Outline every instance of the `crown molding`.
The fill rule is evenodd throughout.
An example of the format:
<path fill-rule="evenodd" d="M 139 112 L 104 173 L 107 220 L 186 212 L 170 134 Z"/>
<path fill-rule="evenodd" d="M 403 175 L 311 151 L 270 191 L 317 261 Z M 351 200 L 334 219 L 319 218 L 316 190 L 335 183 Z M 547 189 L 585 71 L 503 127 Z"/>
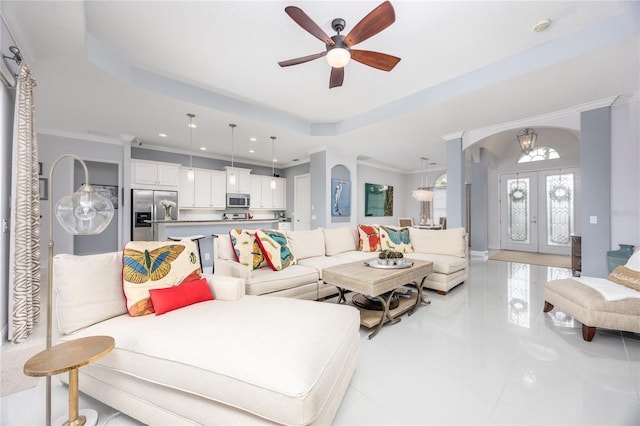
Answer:
<path fill-rule="evenodd" d="M 600 108 L 612 106 L 619 96 L 619 95 L 614 96 L 603 99 L 590 102 L 577 105 L 574 108 L 579 112 L 583 112 L 592 110 Z"/>
<path fill-rule="evenodd" d="M 55 136 L 60 137 L 71 139 L 88 141 L 118 145 L 122 146 L 129 145 L 129 141 L 107 136 L 97 135 L 89 133 L 81 133 L 69 131 L 54 129 L 45 128 L 41 128 L 36 131 L 38 134 Z"/>
<path fill-rule="evenodd" d="M 463 138 L 465 131 L 459 131 L 457 132 L 456 132 L 441 136 L 444 141 L 448 141 L 452 140 L 459 139 Z"/>

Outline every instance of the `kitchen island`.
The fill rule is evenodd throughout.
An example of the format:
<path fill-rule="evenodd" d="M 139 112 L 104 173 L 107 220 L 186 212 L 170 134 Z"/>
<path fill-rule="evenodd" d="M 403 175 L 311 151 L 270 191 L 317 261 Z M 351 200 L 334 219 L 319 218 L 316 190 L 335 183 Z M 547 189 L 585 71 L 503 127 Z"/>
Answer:
<path fill-rule="evenodd" d="M 213 239 L 212 234 L 227 234 L 232 229 L 238 228 L 247 229 L 277 229 L 279 220 L 277 219 L 249 219 L 245 220 L 174 220 L 168 221 L 162 220 L 150 221 L 154 229 L 155 239 L 159 241 L 167 240 L 171 237 L 187 237 L 195 235 L 204 235 L 205 238 L 199 240 L 200 247 L 204 272 L 210 273 L 213 269 Z"/>

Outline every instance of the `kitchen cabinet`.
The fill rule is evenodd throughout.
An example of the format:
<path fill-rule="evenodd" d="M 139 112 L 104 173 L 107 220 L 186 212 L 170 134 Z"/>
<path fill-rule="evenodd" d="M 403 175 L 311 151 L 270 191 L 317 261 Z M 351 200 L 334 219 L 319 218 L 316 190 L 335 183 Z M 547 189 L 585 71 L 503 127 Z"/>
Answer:
<path fill-rule="evenodd" d="M 178 207 L 181 208 L 188 207 L 192 207 L 195 205 L 194 182 L 190 180 L 188 176 L 190 171 L 190 168 L 182 168 L 180 171 L 180 182 L 178 194 Z"/>
<path fill-rule="evenodd" d="M 286 178 L 273 178 L 276 182 L 275 190 L 271 188 L 271 184 L 272 178 L 269 176 L 251 175 L 250 178 L 251 183 L 250 188 L 250 197 L 251 195 L 250 205 L 251 209 L 285 210 L 285 204 Z"/>
<path fill-rule="evenodd" d="M 201 208 L 224 209 L 226 205 L 226 187 L 225 185 L 226 173 L 221 171 L 202 169 L 193 169 L 193 180 L 188 179 L 190 168 L 183 168 L 180 173 L 179 208 Z"/>
<path fill-rule="evenodd" d="M 132 170 L 131 175 L 132 187 L 136 188 L 151 189 L 168 189 L 177 190 L 179 186 L 180 165 L 176 164 L 156 162 L 143 160 L 131 160 L 131 164 Z"/>
<path fill-rule="evenodd" d="M 251 169 L 247 169 L 239 168 L 235 167 L 225 166 L 226 174 L 226 193 L 232 193 L 249 194 L 251 189 L 250 175 Z M 231 177 L 233 174 L 235 177 L 235 182 L 230 184 Z"/>

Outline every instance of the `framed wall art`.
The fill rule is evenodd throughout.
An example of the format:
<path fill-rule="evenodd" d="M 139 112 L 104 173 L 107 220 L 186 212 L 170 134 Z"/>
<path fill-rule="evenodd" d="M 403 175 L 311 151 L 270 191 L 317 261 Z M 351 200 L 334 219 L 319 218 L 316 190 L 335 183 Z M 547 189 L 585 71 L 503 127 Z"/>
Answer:
<path fill-rule="evenodd" d="M 351 184 L 349 180 L 337 179 L 331 178 L 331 192 L 332 196 L 331 203 L 331 216 L 350 216 L 351 204 L 351 200 L 350 196 L 351 190 Z"/>
<path fill-rule="evenodd" d="M 376 184 L 365 183 L 365 216 L 393 216 L 393 186 Z"/>

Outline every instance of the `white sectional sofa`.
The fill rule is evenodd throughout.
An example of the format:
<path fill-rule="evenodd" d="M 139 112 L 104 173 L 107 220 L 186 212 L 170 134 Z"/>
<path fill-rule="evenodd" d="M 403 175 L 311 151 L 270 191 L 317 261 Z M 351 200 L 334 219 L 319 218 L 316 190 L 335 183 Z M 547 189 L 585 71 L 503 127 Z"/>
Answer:
<path fill-rule="evenodd" d="M 246 294 L 291 297 L 312 300 L 318 300 L 338 292 L 335 287 L 324 283 L 322 275 L 323 268 L 354 261 L 362 261 L 377 257 L 379 253 L 358 250 L 359 237 L 357 228 L 342 227 L 327 229 L 323 228 L 307 231 L 290 231 L 285 233 L 290 242 L 291 250 L 299 263 L 278 271 L 267 268 L 252 269 L 237 262 L 229 235 L 220 233 L 214 240 L 214 265 L 215 275 L 235 277 L 244 280 L 246 288 Z M 445 294 L 468 278 L 468 245 L 464 229 L 430 230 L 409 228 L 410 239 L 414 251 L 403 254 L 406 258 L 433 261 L 433 273 L 425 279 L 424 287 Z"/>
<path fill-rule="evenodd" d="M 283 424 L 298 425 L 331 424 L 357 365 L 360 341 L 360 318 L 357 310 L 349 306 L 283 298 L 267 298 L 244 295 L 244 281 L 233 278 L 206 276 L 215 299 L 194 304 L 159 315 L 128 316 L 122 288 L 122 252 L 86 256 L 58 255 L 54 258 L 55 317 L 61 334 L 57 342 L 97 335 L 107 335 L 115 338 L 115 349 L 104 358 L 79 369 L 79 390 L 146 424 L 157 425 L 207 424 Z M 67 381 L 67 375 L 59 375 L 60 380 Z"/>

